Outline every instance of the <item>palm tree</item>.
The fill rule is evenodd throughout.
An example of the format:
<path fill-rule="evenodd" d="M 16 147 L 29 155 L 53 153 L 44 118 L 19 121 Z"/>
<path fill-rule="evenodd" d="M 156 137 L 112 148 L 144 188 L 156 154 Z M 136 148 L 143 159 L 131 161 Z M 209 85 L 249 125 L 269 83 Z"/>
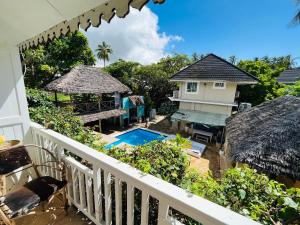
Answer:
<path fill-rule="evenodd" d="M 110 45 L 109 45 L 104 41 L 103 40 L 102 44 L 99 44 L 96 50 L 97 54 L 97 57 L 101 60 L 103 60 L 104 64 L 104 68 L 105 66 L 105 62 L 110 60 L 110 54 L 114 53 L 113 52 L 113 51 Z"/>
<path fill-rule="evenodd" d="M 237 57 L 233 55 L 229 57 L 229 62 L 234 65 L 236 65 L 237 61 Z"/>
<path fill-rule="evenodd" d="M 298 9 L 296 14 L 292 21 L 293 24 L 299 24 L 300 22 L 300 9 Z M 299 5 L 300 5 L 300 0 L 296 0 L 296 4 Z"/>

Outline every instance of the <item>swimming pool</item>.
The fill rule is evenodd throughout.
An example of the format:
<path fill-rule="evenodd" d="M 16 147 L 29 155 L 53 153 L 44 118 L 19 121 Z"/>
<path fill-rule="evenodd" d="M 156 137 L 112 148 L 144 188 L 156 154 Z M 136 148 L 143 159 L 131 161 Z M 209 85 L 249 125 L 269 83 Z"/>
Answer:
<path fill-rule="evenodd" d="M 166 136 L 150 131 L 150 130 L 138 128 L 127 132 L 115 137 L 119 140 L 105 146 L 105 149 L 110 149 L 122 143 L 124 143 L 128 145 L 135 146 L 143 145 L 152 141 L 157 140 L 161 141 L 165 139 L 167 137 Z"/>

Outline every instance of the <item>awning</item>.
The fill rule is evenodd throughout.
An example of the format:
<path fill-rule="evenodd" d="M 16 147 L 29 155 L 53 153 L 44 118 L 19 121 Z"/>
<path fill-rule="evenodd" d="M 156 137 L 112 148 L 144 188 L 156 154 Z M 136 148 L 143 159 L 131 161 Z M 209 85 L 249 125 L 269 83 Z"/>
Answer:
<path fill-rule="evenodd" d="M 172 120 L 181 120 L 189 122 L 202 124 L 214 126 L 225 126 L 225 121 L 228 116 L 227 115 L 214 113 L 208 112 L 199 111 L 187 110 L 180 109 L 171 116 Z"/>
<path fill-rule="evenodd" d="M 105 111 L 96 113 L 92 113 L 79 116 L 82 122 L 86 123 L 95 121 L 100 120 L 107 119 L 111 118 L 118 117 L 127 113 L 127 111 L 125 110 L 119 109 L 115 109 L 113 110 Z"/>

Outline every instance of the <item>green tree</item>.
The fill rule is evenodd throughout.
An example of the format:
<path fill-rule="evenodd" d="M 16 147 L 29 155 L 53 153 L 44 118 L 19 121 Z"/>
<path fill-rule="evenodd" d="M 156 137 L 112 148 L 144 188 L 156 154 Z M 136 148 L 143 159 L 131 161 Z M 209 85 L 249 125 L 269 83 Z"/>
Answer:
<path fill-rule="evenodd" d="M 248 102 L 254 104 L 252 105 L 257 105 L 267 100 L 274 99 L 272 98 L 278 97 L 277 90 L 279 88 L 279 84 L 277 83 L 276 78 L 286 68 L 282 67 L 277 67 L 273 69 L 269 62 L 268 64 L 266 58 L 262 60 L 256 59 L 258 60 L 247 60 L 238 62 L 238 67 L 257 77 L 259 80 L 258 84 L 252 85 L 245 85 L 240 87 L 240 102 Z"/>
<path fill-rule="evenodd" d="M 22 62 L 24 70 L 25 78 L 25 83 L 27 87 L 42 87 L 54 79 L 56 74 L 63 74 L 71 70 L 75 66 L 81 64 L 90 65 L 94 65 L 96 61 L 91 49 L 89 48 L 88 41 L 86 37 L 82 32 L 76 32 L 71 34 L 55 39 L 51 42 L 46 44 L 40 45 L 35 48 L 29 49 L 22 53 L 23 57 Z"/>
<path fill-rule="evenodd" d="M 299 97 L 300 97 L 300 81 L 298 81 L 293 85 L 282 85 L 282 87 L 277 90 L 277 94 L 280 96 L 287 95 L 293 95 Z"/>
<path fill-rule="evenodd" d="M 68 72 L 74 67 L 81 64 L 88 65 L 95 65 L 96 60 L 90 47 L 88 41 L 87 37 L 81 32 L 76 32 L 56 39 L 48 44 L 46 48 L 47 56 L 47 63 L 48 65 L 56 68 L 57 72 L 62 74 Z"/>
<path fill-rule="evenodd" d="M 123 83 L 131 87 L 132 81 L 131 83 L 131 78 L 132 78 L 137 68 L 141 66 L 139 63 L 135 62 L 127 61 L 120 59 L 119 60 L 105 67 L 105 71 L 106 71 L 113 76 L 118 79 Z"/>
<path fill-rule="evenodd" d="M 236 65 L 238 61 L 236 56 L 232 55 L 234 56 L 230 56 L 229 58 L 229 62 L 234 65 Z"/>
<path fill-rule="evenodd" d="M 103 40 L 102 44 L 99 44 L 96 50 L 97 54 L 97 57 L 101 60 L 103 60 L 104 66 L 105 68 L 105 62 L 110 60 L 110 56 L 113 52 L 113 51 L 110 45 L 109 45 L 105 42 Z"/>

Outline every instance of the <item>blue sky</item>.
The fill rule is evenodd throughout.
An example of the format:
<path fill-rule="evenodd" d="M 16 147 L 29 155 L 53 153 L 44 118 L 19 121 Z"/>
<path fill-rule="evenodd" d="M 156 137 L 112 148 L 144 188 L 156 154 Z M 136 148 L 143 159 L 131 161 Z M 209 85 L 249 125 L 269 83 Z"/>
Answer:
<path fill-rule="evenodd" d="M 155 5 L 151 2 L 148 6 L 158 17 L 159 32 L 167 33 L 169 35 L 180 35 L 185 40 L 175 43 L 169 42 L 165 49 L 168 51 L 175 51 L 179 53 L 192 54 L 193 52 L 202 53 L 214 53 L 226 58 L 231 55 L 235 55 L 240 59 L 252 58 L 256 56 L 278 56 L 290 54 L 294 57 L 300 57 L 300 25 L 292 28 L 289 24 L 297 8 L 294 0 L 210 0 L 167 0 L 163 5 Z"/>

